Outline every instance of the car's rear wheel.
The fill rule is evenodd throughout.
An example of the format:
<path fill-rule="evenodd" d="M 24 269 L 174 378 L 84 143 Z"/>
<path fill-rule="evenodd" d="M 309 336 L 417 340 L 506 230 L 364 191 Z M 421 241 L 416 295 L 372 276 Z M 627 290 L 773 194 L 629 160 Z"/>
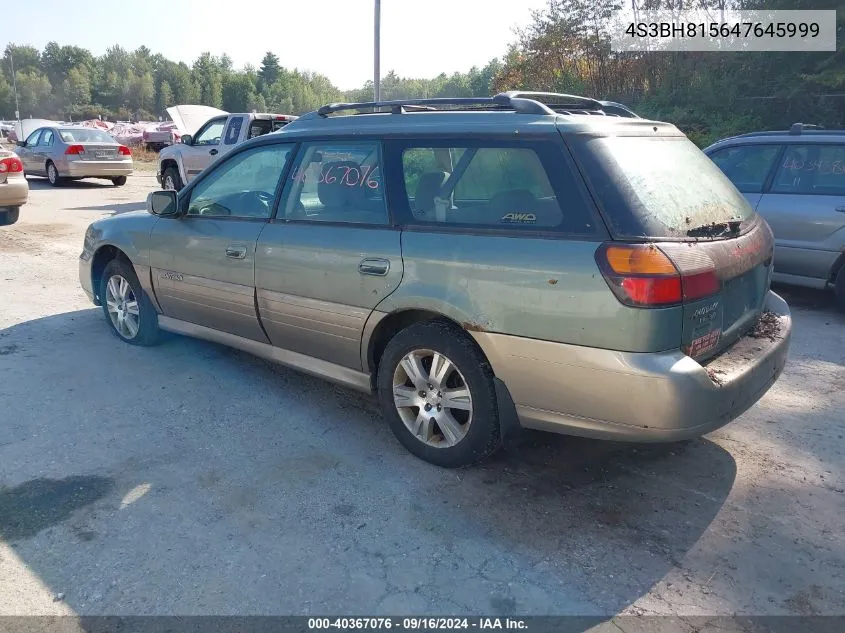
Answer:
<path fill-rule="evenodd" d="M 837 308 L 841 311 L 845 312 L 845 264 L 842 265 L 836 277 L 834 288 Z"/>
<path fill-rule="evenodd" d="M 59 186 L 63 183 L 63 179 L 60 177 L 56 167 L 51 161 L 48 161 L 46 165 L 46 172 L 48 180 L 51 185 L 55 187 Z"/>
<path fill-rule="evenodd" d="M 17 222 L 19 218 L 20 207 L 14 207 L 12 208 L 7 208 L 0 210 L 0 226 L 5 226 L 13 224 Z"/>
<path fill-rule="evenodd" d="M 166 190 L 173 190 L 177 191 L 181 190 L 183 186 L 179 172 L 175 167 L 169 167 L 163 172 L 162 181 L 162 188 Z"/>
<path fill-rule="evenodd" d="M 153 345 L 158 341 L 160 333 L 157 314 L 152 304 L 142 288 L 132 266 L 121 259 L 114 259 L 106 265 L 100 283 L 100 296 L 104 313 L 113 332 L 122 340 L 131 344 L 145 346 Z"/>
<path fill-rule="evenodd" d="M 125 185 L 127 181 L 127 177 L 125 176 L 120 176 L 112 179 L 113 184 L 116 186 L 121 186 Z"/>
<path fill-rule="evenodd" d="M 458 327 L 443 321 L 429 321 L 412 325 L 398 333 L 388 344 L 380 361 L 377 380 L 380 405 L 393 433 L 406 449 L 419 458 L 439 466 L 452 468 L 470 465 L 493 453 L 500 445 L 499 418 L 492 370 L 487 360 L 472 340 Z"/>

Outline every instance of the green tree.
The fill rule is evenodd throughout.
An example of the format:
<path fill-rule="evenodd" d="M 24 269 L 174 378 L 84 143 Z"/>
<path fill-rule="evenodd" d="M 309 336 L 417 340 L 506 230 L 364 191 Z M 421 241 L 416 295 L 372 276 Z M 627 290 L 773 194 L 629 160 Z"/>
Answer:
<path fill-rule="evenodd" d="M 87 69 L 84 67 L 76 67 L 70 69 L 64 82 L 63 87 L 66 102 L 72 111 L 91 103 L 91 84 Z"/>
<path fill-rule="evenodd" d="M 168 107 L 175 105 L 173 92 L 167 80 L 162 80 L 159 86 L 158 97 L 158 109 L 160 113 L 164 113 Z"/>
<path fill-rule="evenodd" d="M 41 68 L 40 63 L 40 52 L 34 47 L 27 45 L 8 44 L 5 49 L 3 60 L 3 72 L 7 79 L 11 82 L 12 76 L 11 71 L 13 59 L 16 73 L 19 71 L 28 72 L 40 72 Z"/>
<path fill-rule="evenodd" d="M 256 93 L 255 77 L 243 71 L 238 73 L 230 73 L 225 80 L 222 91 L 222 108 L 229 112 L 241 112 L 248 111 L 250 102 L 254 101 Z"/>
<path fill-rule="evenodd" d="M 45 112 L 45 106 L 49 106 L 49 102 L 52 88 L 48 79 L 41 73 L 37 71 L 24 71 L 16 73 L 17 83 L 17 88 L 19 97 L 21 118 L 35 117 Z"/>
<path fill-rule="evenodd" d="M 258 85 L 262 92 L 274 84 L 280 76 L 282 69 L 280 65 L 278 56 L 269 50 L 262 59 L 260 68 L 258 72 Z"/>
<path fill-rule="evenodd" d="M 155 87 L 152 75 L 149 71 L 141 75 L 136 75 L 131 72 L 127 85 L 127 91 L 128 93 L 126 103 L 130 109 L 147 111 L 152 108 L 155 101 Z"/>

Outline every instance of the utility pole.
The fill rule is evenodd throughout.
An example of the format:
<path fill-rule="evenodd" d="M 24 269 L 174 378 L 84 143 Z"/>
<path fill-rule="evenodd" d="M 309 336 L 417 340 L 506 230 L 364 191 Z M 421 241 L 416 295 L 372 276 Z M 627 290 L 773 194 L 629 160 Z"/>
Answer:
<path fill-rule="evenodd" d="M 375 5 L 374 10 L 374 101 L 378 103 L 381 99 L 380 76 L 380 18 L 381 0 L 374 0 Z"/>
<path fill-rule="evenodd" d="M 16 86 L 16 76 L 14 64 L 14 55 L 12 45 L 9 45 L 9 51 L 11 64 L 11 68 L 13 81 L 13 88 L 15 96 L 15 120 L 20 121 L 19 107 L 18 96 Z"/>

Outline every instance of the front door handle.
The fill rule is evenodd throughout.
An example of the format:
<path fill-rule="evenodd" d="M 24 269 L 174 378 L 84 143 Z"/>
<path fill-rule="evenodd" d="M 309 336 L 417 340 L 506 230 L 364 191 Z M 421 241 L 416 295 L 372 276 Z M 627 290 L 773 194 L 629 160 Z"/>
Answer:
<path fill-rule="evenodd" d="M 384 276 L 388 273 L 390 266 L 389 260 L 380 258 L 364 258 L 359 264 L 358 269 L 361 274 L 380 276 Z"/>
<path fill-rule="evenodd" d="M 218 150 L 217 149 L 213 149 L 211 150 L 210 150 L 209 154 L 213 156 L 218 154 Z"/>
<path fill-rule="evenodd" d="M 845 206 L 839 206 L 835 208 L 835 211 L 843 213 L 845 213 Z"/>
<path fill-rule="evenodd" d="M 226 257 L 234 259 L 244 259 L 247 251 L 246 247 L 232 246 L 226 247 Z"/>

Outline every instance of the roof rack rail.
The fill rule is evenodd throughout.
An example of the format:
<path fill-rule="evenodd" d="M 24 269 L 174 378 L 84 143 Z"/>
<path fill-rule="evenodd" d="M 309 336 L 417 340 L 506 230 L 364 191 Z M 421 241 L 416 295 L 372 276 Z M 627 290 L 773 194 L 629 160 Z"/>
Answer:
<path fill-rule="evenodd" d="M 505 110 L 512 110 L 518 113 L 529 114 L 551 115 L 556 113 L 573 114 L 604 114 L 602 102 L 588 97 L 559 93 L 520 91 L 508 91 L 488 97 L 450 98 L 426 98 L 350 103 L 333 103 L 321 106 L 314 115 L 324 118 L 338 112 L 353 110 L 372 110 L 377 111 L 387 107 L 393 115 L 407 112 L 449 110 L 451 105 L 458 109 L 468 106 L 478 106 L 482 109 Z"/>
<path fill-rule="evenodd" d="M 806 124 L 798 122 L 793 124 L 790 128 L 789 133 L 791 135 L 799 135 L 805 130 L 822 129 L 821 126 L 816 125 L 812 124 Z"/>
<path fill-rule="evenodd" d="M 598 100 L 587 97 L 562 93 L 541 92 L 531 91 L 508 91 L 501 94 L 506 96 L 511 99 L 530 99 L 541 103 L 552 108 L 561 108 L 571 110 L 597 110 L 602 108 L 602 103 Z"/>
<path fill-rule="evenodd" d="M 820 126 L 808 124 L 796 123 L 791 126 L 789 130 L 756 131 L 737 135 L 729 138 L 744 138 L 755 137 L 778 136 L 822 135 L 845 135 L 845 129 L 826 129 Z"/>
<path fill-rule="evenodd" d="M 444 109 L 443 106 L 485 106 L 492 109 L 512 109 L 519 113 L 542 114 L 554 114 L 553 110 L 535 100 L 510 96 L 504 93 L 489 97 L 453 98 L 431 98 L 352 103 L 335 103 L 324 105 L 316 111 L 321 118 L 340 111 L 350 110 L 390 108 L 391 112 L 398 114 L 411 111 Z"/>

